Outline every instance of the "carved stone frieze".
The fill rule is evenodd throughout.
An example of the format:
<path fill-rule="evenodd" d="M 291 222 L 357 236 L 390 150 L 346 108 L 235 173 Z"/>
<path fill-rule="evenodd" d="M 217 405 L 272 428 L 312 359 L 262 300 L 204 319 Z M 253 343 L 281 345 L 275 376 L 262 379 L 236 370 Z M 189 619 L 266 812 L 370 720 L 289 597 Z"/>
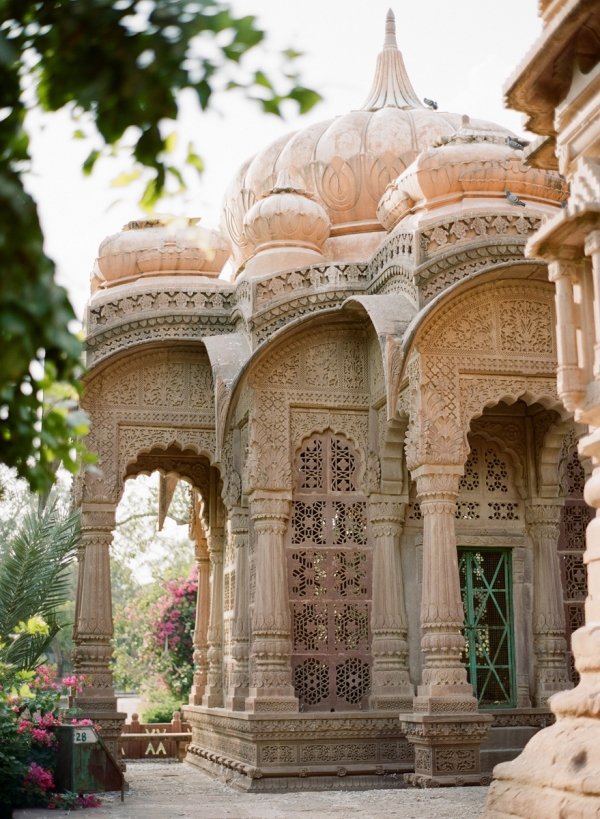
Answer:
<path fill-rule="evenodd" d="M 163 342 L 167 339 L 175 343 L 200 341 L 203 336 L 227 334 L 236 330 L 227 315 L 202 315 L 192 314 L 178 315 L 169 314 L 164 316 L 153 316 L 149 318 L 132 318 L 127 322 L 107 328 L 86 339 L 86 362 L 88 367 L 97 366 L 113 355 L 153 342 Z"/>
<path fill-rule="evenodd" d="M 422 259 L 430 257 L 450 246 L 468 242 L 481 241 L 492 242 L 500 237 L 505 239 L 510 236 L 521 239 L 524 246 L 526 238 L 538 229 L 540 222 L 540 218 L 532 215 L 516 214 L 503 214 L 491 213 L 464 217 L 435 224 L 421 232 L 419 239 L 419 248 L 422 254 Z"/>

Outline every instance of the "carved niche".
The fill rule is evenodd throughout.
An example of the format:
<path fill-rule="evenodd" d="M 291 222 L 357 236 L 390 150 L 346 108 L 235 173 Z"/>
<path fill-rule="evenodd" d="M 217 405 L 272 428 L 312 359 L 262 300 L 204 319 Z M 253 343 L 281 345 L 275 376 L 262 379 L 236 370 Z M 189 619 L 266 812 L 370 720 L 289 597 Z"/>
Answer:
<path fill-rule="evenodd" d="M 292 481 L 291 466 L 292 448 L 297 446 L 302 439 L 314 432 L 329 429 L 349 435 L 359 449 L 365 453 L 368 435 L 369 362 L 366 332 L 343 325 L 302 334 L 280 346 L 270 355 L 258 363 L 249 380 L 253 391 L 248 452 L 245 479 L 249 491 L 260 488 L 290 490 Z"/>

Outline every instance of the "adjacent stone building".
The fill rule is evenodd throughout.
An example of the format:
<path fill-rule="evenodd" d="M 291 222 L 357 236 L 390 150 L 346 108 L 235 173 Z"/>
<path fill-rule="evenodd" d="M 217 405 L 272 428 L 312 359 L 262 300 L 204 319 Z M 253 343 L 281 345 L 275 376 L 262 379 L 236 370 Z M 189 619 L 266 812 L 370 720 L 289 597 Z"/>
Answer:
<path fill-rule="evenodd" d="M 545 259 L 554 286 L 557 312 L 558 366 L 558 391 L 563 404 L 588 431 L 579 444 L 579 450 L 594 466 L 585 487 L 585 498 L 592 507 L 600 508 L 600 88 L 600 5 L 593 0 L 539 0 L 543 25 L 542 35 L 506 87 L 507 104 L 527 114 L 527 127 L 540 136 L 527 150 L 526 158 L 530 167 L 558 170 L 570 184 L 566 207 L 544 222 L 527 244 L 527 256 Z M 557 723 L 538 734 L 515 761 L 497 767 L 485 814 L 491 818 L 517 817 L 540 819 L 551 817 L 600 817 L 600 530 L 597 516 L 587 528 L 587 550 L 584 556 L 589 584 L 584 618 L 577 618 L 572 649 L 581 680 L 575 689 L 557 694 L 550 704 Z"/>
<path fill-rule="evenodd" d="M 81 704 L 105 725 L 105 735 L 115 743 L 120 729 L 109 668 L 112 627 L 109 552 L 116 509 L 125 479 L 155 470 L 187 480 L 194 488 L 193 534 L 199 574 L 193 691 L 185 715 L 194 730 L 187 760 L 247 789 L 391 784 L 390 774 L 406 773 L 419 784 L 484 782 L 494 762 L 514 756 L 532 734 L 550 720 L 547 699 L 574 679 L 565 639 L 584 619 L 583 533 L 590 514 L 581 496 L 585 473 L 576 450 L 581 429 L 556 385 L 555 291 L 543 254 L 525 258 L 525 244 L 541 225 L 561 214 L 568 188 L 556 171 L 527 166 L 512 134 L 498 125 L 422 104 L 407 76 L 390 13 L 371 91 L 360 109 L 281 138 L 245 163 L 226 194 L 221 231 L 208 230 L 192 220 L 132 222 L 101 245 L 87 314 L 88 376 L 84 403 L 92 418 L 91 448 L 100 452 L 102 475 L 86 475 L 81 488 L 83 531 L 76 631 L 77 667 L 95 680 Z M 219 277 L 226 263 L 233 272 L 229 280 Z"/>

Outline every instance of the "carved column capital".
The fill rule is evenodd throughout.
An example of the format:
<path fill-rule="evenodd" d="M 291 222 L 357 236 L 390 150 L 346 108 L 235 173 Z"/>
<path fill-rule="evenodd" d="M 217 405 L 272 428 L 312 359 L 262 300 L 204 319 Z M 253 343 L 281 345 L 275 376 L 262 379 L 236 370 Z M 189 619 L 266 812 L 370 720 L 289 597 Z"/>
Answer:
<path fill-rule="evenodd" d="M 247 507 L 234 506 L 231 511 L 229 516 L 230 524 L 230 531 L 233 536 L 246 534 L 248 530 L 249 520 L 249 511 Z M 245 546 L 245 540 L 239 540 L 236 545 L 241 546 Z"/>
<path fill-rule="evenodd" d="M 263 527 L 271 527 L 277 523 L 285 529 L 290 515 L 291 499 L 288 493 L 268 492 L 270 493 L 262 492 L 260 493 L 253 493 L 250 499 L 250 513 L 255 529 Z"/>
<path fill-rule="evenodd" d="M 586 235 L 584 246 L 584 251 L 586 255 L 591 256 L 595 254 L 600 254 L 600 229 L 595 229 Z"/>
<path fill-rule="evenodd" d="M 458 495 L 460 478 L 463 473 L 463 467 L 458 465 L 423 465 L 412 471 L 412 475 L 416 482 L 417 490 L 417 498 L 421 506 L 422 514 L 427 514 L 432 511 L 443 511 L 443 506 L 439 509 L 431 507 L 432 503 L 455 506 Z M 454 514 L 454 508 L 448 510 Z"/>
<path fill-rule="evenodd" d="M 548 261 L 548 276 L 549 280 L 555 283 L 562 279 L 576 280 L 578 276 L 578 268 L 579 264 L 578 260 L 571 258 L 556 258 Z"/>

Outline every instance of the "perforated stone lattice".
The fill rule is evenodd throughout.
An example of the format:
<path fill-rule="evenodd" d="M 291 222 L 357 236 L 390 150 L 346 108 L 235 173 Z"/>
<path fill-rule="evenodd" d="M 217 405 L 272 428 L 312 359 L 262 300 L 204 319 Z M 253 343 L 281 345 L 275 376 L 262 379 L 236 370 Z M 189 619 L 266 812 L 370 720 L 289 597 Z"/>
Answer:
<path fill-rule="evenodd" d="M 508 493 L 508 472 L 506 464 L 499 456 L 495 450 L 490 447 L 485 450 L 486 480 L 486 489 L 490 492 L 497 492 Z"/>
<path fill-rule="evenodd" d="M 296 484 L 287 552 L 289 590 L 292 619 L 294 686 L 303 710 L 351 710 L 360 708 L 369 692 L 371 659 L 370 651 L 371 564 L 366 501 L 359 491 L 360 462 L 350 442 L 330 432 L 309 439 L 296 458 Z"/>
<path fill-rule="evenodd" d="M 521 519 L 520 504 L 507 456 L 492 445 L 482 446 L 481 441 L 471 441 L 471 447 L 460 482 L 455 518 L 463 523 L 485 519 L 491 522 L 519 521 Z M 416 496 L 416 491 L 413 483 L 407 515 L 407 521 L 419 521 L 423 518 Z M 503 500 L 498 500 L 499 495 Z"/>
<path fill-rule="evenodd" d="M 561 513 L 558 547 L 562 583 L 567 642 L 570 648 L 572 633 L 584 624 L 584 604 L 587 593 L 587 576 L 583 559 L 586 529 L 594 514 L 594 510 L 587 506 L 583 498 L 583 492 L 585 481 L 585 473 L 575 449 L 569 456 L 564 469 L 562 487 L 567 497 Z M 573 682 L 578 683 L 579 675 L 575 668 L 572 654 L 569 650 L 569 665 Z"/>

